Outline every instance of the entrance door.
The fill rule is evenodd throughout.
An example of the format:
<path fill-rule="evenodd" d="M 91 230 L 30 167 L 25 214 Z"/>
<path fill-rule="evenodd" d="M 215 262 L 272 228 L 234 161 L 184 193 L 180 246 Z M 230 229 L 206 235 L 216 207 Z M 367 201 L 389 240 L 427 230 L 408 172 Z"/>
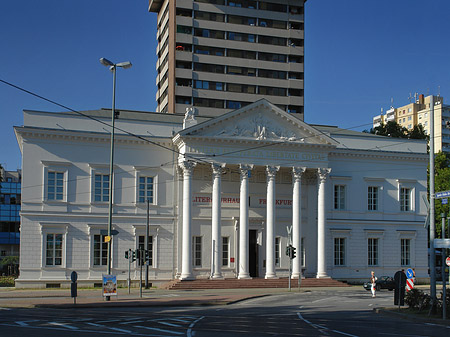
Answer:
<path fill-rule="evenodd" d="M 250 277 L 258 277 L 258 253 L 257 234 L 257 230 L 249 230 L 249 269 Z"/>

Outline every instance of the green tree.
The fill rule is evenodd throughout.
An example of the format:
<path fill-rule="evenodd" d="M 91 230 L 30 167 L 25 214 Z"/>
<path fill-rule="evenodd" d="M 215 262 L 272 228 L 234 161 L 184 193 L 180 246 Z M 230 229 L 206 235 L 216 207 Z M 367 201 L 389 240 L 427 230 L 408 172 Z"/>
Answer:
<path fill-rule="evenodd" d="M 428 139 L 428 137 L 421 123 L 417 125 L 415 125 L 412 130 L 408 132 L 408 138 L 413 139 Z"/>
<path fill-rule="evenodd" d="M 385 124 L 383 122 L 382 124 L 370 130 L 370 133 L 384 136 L 400 138 L 408 138 L 409 132 L 408 134 L 408 130 L 404 127 L 400 126 L 397 122 L 393 121 L 390 121 Z"/>
<path fill-rule="evenodd" d="M 435 192 L 445 191 L 450 190 L 450 159 L 447 154 L 440 151 L 435 156 Z M 442 199 L 435 199 L 435 214 L 436 234 L 436 238 L 441 237 L 441 227 L 442 222 L 441 218 L 441 214 L 444 213 L 449 216 L 449 204 L 442 204 Z"/>

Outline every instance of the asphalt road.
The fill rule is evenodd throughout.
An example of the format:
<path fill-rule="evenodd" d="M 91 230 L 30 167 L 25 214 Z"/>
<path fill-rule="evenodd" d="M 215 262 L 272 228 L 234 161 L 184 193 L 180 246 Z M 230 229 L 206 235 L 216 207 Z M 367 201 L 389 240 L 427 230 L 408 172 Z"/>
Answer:
<path fill-rule="evenodd" d="M 156 307 L 123 308 L 55 309 L 0 309 L 0 336 L 56 336 L 73 337 L 97 335 L 164 336 L 193 336 L 197 337 L 246 336 L 404 336 L 447 336 L 450 332 L 450 325 L 429 323 L 405 319 L 393 314 L 385 315 L 374 313 L 373 308 L 392 306 L 392 292 L 384 291 L 378 293 L 376 298 L 372 298 L 369 292 L 345 289 L 337 291 L 323 290 L 318 291 L 282 293 L 240 302 L 225 306 L 160 308 Z"/>

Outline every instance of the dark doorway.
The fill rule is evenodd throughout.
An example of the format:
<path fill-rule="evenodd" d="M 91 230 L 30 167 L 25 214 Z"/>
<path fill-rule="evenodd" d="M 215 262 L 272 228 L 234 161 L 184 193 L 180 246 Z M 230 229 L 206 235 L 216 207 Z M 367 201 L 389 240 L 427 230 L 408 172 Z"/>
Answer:
<path fill-rule="evenodd" d="M 257 230 L 250 230 L 249 233 L 249 272 L 251 277 L 258 277 L 258 253 L 257 234 Z"/>

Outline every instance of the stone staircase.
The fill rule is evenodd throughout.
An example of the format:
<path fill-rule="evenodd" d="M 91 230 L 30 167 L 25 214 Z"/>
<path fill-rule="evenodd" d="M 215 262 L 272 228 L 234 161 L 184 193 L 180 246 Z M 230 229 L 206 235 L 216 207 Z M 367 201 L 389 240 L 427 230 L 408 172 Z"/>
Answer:
<path fill-rule="evenodd" d="M 289 282 L 288 278 L 268 279 L 259 278 L 247 279 L 234 279 L 206 279 L 184 280 L 173 280 L 163 285 L 161 288 L 171 290 L 189 290 L 212 289 L 232 289 L 255 288 L 289 288 Z M 301 279 L 301 288 L 316 287 L 349 287 L 349 284 L 329 278 L 324 279 L 310 278 Z M 298 284 L 297 280 L 291 280 L 291 288 L 298 288 Z"/>

